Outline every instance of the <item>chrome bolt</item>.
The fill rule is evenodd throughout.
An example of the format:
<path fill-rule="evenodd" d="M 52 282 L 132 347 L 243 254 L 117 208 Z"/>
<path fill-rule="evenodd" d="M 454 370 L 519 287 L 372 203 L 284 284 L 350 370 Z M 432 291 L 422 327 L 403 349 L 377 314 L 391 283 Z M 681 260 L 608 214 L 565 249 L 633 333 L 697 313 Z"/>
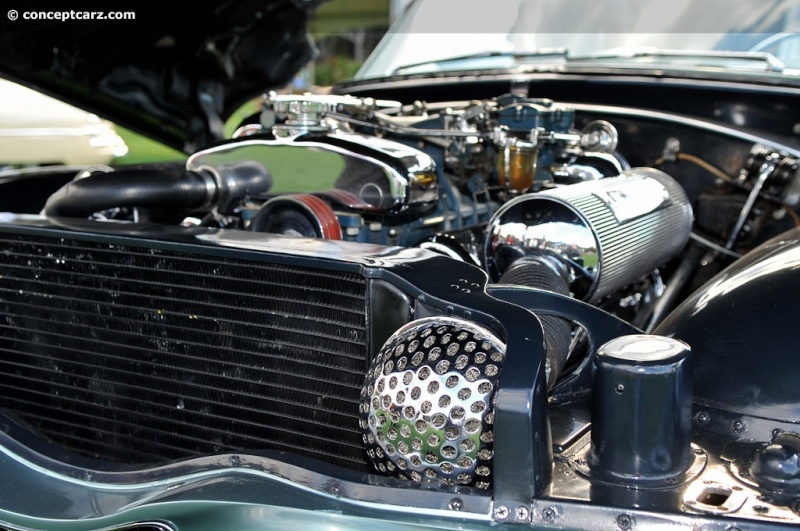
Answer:
<path fill-rule="evenodd" d="M 711 419 L 709 414 L 706 412 L 701 412 L 696 415 L 695 420 L 699 425 L 705 425 L 709 423 Z"/>
<path fill-rule="evenodd" d="M 502 505 L 494 508 L 494 515 L 495 519 L 500 520 L 504 520 L 508 518 L 509 514 L 509 510 L 507 506 Z"/>
<path fill-rule="evenodd" d="M 733 428 L 734 432 L 739 433 L 741 433 L 745 428 L 745 423 L 740 420 L 736 420 L 733 424 Z"/>
<path fill-rule="evenodd" d="M 527 507 L 523 506 L 518 506 L 515 511 L 515 517 L 517 521 L 529 521 L 530 512 Z"/>
<path fill-rule="evenodd" d="M 455 498 L 451 500 L 449 504 L 449 508 L 454 511 L 460 511 L 463 507 L 463 502 L 460 498 Z"/>

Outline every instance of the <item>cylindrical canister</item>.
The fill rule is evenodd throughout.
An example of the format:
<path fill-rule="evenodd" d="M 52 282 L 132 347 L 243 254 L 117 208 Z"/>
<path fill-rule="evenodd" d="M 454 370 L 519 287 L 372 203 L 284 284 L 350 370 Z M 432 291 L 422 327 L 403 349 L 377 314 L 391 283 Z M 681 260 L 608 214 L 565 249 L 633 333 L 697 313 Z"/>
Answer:
<path fill-rule="evenodd" d="M 500 208 L 489 222 L 484 251 L 485 266 L 493 280 L 497 281 L 513 262 L 521 258 L 549 256 L 559 261 L 570 271 L 570 290 L 575 297 L 591 303 L 597 302 L 614 291 L 637 281 L 678 254 L 688 241 L 693 220 L 691 205 L 680 184 L 663 172 L 650 168 L 633 168 L 619 176 L 560 187 L 542 192 L 525 194 L 510 201 Z"/>
<path fill-rule="evenodd" d="M 691 416 L 692 392 L 690 346 L 680 341 L 662 336 L 632 335 L 618 338 L 607 343 L 599 349 L 595 358 L 595 370 L 592 393 L 592 445 L 589 460 L 592 475 L 615 483 L 648 483 L 669 482 L 684 474 L 693 462 L 691 447 Z"/>

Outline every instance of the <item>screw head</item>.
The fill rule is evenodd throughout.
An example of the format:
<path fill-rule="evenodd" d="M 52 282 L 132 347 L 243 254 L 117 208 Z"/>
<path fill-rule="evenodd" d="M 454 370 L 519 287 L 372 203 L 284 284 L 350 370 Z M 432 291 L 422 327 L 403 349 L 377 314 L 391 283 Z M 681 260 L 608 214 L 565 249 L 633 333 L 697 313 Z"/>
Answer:
<path fill-rule="evenodd" d="M 700 425 L 707 425 L 710 421 L 711 420 L 710 415 L 706 412 L 699 412 L 695 417 L 695 421 Z"/>
<path fill-rule="evenodd" d="M 524 506 L 518 506 L 515 511 L 515 519 L 518 521 L 528 521 L 530 516 L 530 512 L 528 508 Z"/>
<path fill-rule="evenodd" d="M 632 518 L 627 514 L 620 514 L 616 520 L 617 525 L 621 530 L 626 531 L 630 530 L 632 528 L 633 524 Z"/>
<path fill-rule="evenodd" d="M 546 522 L 551 523 L 555 521 L 558 515 L 557 510 L 553 507 L 546 507 L 542 512 L 542 519 Z"/>
<path fill-rule="evenodd" d="M 745 424 L 741 420 L 737 420 L 735 422 L 734 420 L 732 427 L 735 433 L 741 433 L 745 428 Z"/>
<path fill-rule="evenodd" d="M 501 505 L 494 509 L 494 517 L 498 520 L 504 520 L 508 518 L 509 514 L 509 510 L 507 506 Z"/>
<path fill-rule="evenodd" d="M 460 511 L 463 507 L 463 502 L 460 498 L 455 498 L 451 500 L 449 504 L 449 508 L 454 511 Z"/>

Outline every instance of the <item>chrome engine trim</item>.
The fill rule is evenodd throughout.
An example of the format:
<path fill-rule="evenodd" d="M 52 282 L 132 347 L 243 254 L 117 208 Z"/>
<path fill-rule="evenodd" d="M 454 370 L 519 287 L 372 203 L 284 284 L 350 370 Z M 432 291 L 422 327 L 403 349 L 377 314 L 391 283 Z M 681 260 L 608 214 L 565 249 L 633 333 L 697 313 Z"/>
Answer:
<path fill-rule="evenodd" d="M 330 169 L 332 153 L 342 169 L 339 174 L 328 179 L 330 187 L 350 192 L 370 205 L 370 211 L 390 213 L 424 211 L 434 204 L 438 198 L 438 183 L 435 163 L 431 157 L 420 151 L 389 140 L 339 131 L 334 131 L 326 134 L 301 134 L 284 138 L 249 138 L 200 151 L 189 158 L 186 165 L 186 170 L 195 171 L 203 167 L 216 167 L 232 160 L 257 160 L 268 166 L 277 182 L 293 182 L 296 176 L 315 165 L 309 162 L 309 157 L 319 158 L 318 168 Z M 272 150 L 291 150 L 288 156 L 273 156 Z"/>

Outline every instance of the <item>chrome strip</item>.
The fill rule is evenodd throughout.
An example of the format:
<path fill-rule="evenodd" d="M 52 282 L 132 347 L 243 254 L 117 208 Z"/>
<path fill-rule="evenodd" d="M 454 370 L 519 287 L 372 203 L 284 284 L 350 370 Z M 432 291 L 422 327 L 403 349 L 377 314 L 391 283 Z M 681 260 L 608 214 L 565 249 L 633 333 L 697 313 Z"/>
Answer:
<path fill-rule="evenodd" d="M 575 103 L 563 103 L 577 111 L 609 114 L 613 115 L 664 121 L 695 128 L 749 142 L 764 144 L 772 148 L 786 152 L 795 157 L 800 157 L 800 150 L 787 146 L 765 138 L 725 126 L 716 124 L 695 118 L 665 112 L 634 108 Z"/>

